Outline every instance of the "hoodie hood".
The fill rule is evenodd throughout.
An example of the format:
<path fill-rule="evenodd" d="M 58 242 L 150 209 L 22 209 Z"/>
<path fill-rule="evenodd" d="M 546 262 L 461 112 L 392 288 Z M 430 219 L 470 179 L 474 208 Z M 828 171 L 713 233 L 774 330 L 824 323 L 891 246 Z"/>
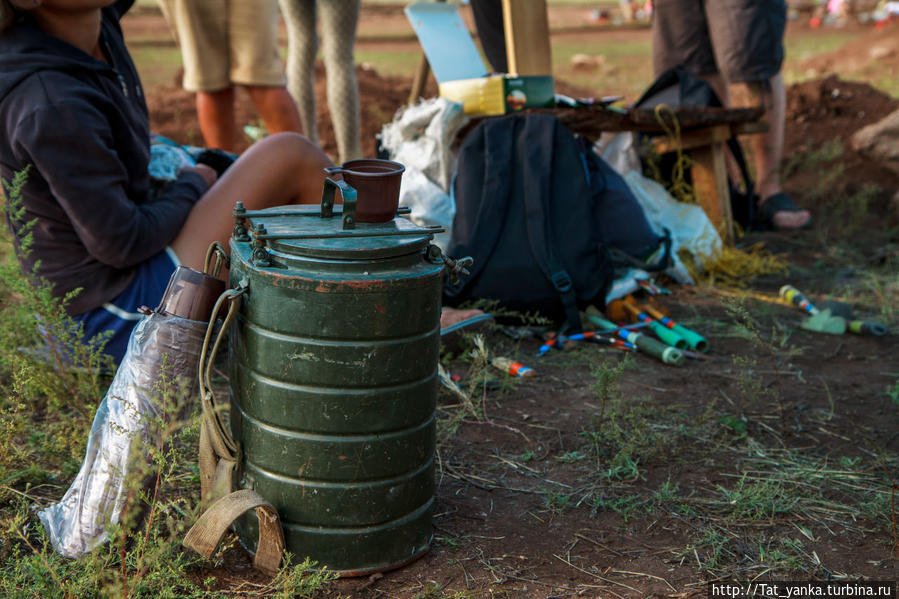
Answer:
<path fill-rule="evenodd" d="M 65 306 L 71 315 L 83 314 L 118 296 L 134 278 L 139 266 L 165 248 L 181 228 L 194 203 L 207 188 L 197 173 L 183 172 L 175 182 L 161 189 L 153 186 L 148 171 L 150 153 L 149 116 L 138 74 L 122 37 L 118 19 L 129 2 L 110 5 L 103 10 L 100 42 L 108 64 L 61 40 L 46 35 L 27 17 L 0 35 L 0 178 L 8 180 L 30 167 L 21 197 L 23 215 L 21 220 L 8 219 L 13 231 L 32 221 L 30 254 L 20 256 L 25 273 L 35 272 L 53 285 L 53 293 L 60 298 L 81 287 L 82 291 Z"/>

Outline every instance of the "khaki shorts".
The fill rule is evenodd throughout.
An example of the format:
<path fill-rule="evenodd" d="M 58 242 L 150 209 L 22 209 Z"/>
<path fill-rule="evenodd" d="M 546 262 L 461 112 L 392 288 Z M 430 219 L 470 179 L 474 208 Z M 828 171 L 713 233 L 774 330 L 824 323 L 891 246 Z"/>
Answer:
<path fill-rule="evenodd" d="M 653 62 L 656 75 L 669 68 L 680 65 L 693 75 L 708 75 L 720 72 L 727 83 L 741 83 L 765 81 L 780 71 L 784 57 L 783 41 L 786 23 L 787 6 L 785 0 L 654 0 L 653 5 L 652 25 L 653 33 Z"/>
<path fill-rule="evenodd" d="M 158 0 L 164 14 L 180 45 L 184 69 L 183 87 L 190 91 L 217 91 L 234 85 L 284 86 L 286 82 L 283 65 L 278 49 L 278 0 Z"/>

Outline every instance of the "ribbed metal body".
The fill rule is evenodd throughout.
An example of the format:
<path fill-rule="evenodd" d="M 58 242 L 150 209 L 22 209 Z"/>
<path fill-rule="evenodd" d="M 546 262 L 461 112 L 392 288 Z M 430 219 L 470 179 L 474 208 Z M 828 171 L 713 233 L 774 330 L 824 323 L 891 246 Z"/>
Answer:
<path fill-rule="evenodd" d="M 238 486 L 255 490 L 275 506 L 282 520 L 288 550 L 299 560 L 307 556 L 332 569 L 354 576 L 400 565 L 427 551 L 432 535 L 431 519 L 434 489 L 435 414 L 442 265 L 426 260 L 429 234 L 328 239 L 275 239 L 279 235 L 340 231 L 341 219 L 298 216 L 250 217 L 250 224 L 265 223 L 267 261 L 254 252 L 253 242 L 231 240 L 231 285 L 248 284 L 240 315 L 230 334 L 229 361 L 232 433 L 239 446 Z M 397 217 L 392 223 L 357 225 L 356 233 L 415 229 L 409 221 Z M 255 515 L 240 520 L 239 535 L 251 550 L 256 540 Z"/>

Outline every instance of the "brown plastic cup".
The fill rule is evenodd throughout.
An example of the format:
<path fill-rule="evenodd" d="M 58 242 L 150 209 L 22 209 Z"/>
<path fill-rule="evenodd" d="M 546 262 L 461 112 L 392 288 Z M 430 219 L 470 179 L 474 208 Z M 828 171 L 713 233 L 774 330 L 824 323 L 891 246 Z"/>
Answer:
<path fill-rule="evenodd" d="M 178 266 L 172 275 L 156 312 L 162 314 L 180 317 L 203 322 L 208 322 L 217 299 L 226 290 L 226 283 L 222 280 L 184 266 Z"/>
<path fill-rule="evenodd" d="M 357 191 L 356 216 L 357 222 L 370 223 L 390 222 L 395 216 L 398 208 L 401 182 L 405 166 L 397 162 L 381 159 L 360 159 L 347 162 L 338 167 L 331 167 L 324 169 L 327 174 L 342 174 L 344 181 Z"/>

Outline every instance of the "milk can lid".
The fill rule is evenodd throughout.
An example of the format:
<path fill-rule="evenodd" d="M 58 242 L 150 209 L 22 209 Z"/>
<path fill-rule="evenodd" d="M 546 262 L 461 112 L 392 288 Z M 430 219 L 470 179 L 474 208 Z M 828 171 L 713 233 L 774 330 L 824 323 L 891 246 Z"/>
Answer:
<path fill-rule="evenodd" d="M 336 204 L 332 218 L 321 218 L 318 206 L 286 206 L 253 212 L 249 217 L 250 237 L 257 237 L 255 228 L 262 224 L 266 230 L 262 236 L 271 250 L 276 253 L 305 257 L 352 260 L 366 260 L 374 258 L 387 258 L 405 255 L 421 250 L 427 246 L 434 232 L 439 232 L 440 228 L 431 228 L 419 226 L 400 216 L 383 223 L 356 223 L 353 229 L 344 229 L 341 214 L 341 206 Z"/>

